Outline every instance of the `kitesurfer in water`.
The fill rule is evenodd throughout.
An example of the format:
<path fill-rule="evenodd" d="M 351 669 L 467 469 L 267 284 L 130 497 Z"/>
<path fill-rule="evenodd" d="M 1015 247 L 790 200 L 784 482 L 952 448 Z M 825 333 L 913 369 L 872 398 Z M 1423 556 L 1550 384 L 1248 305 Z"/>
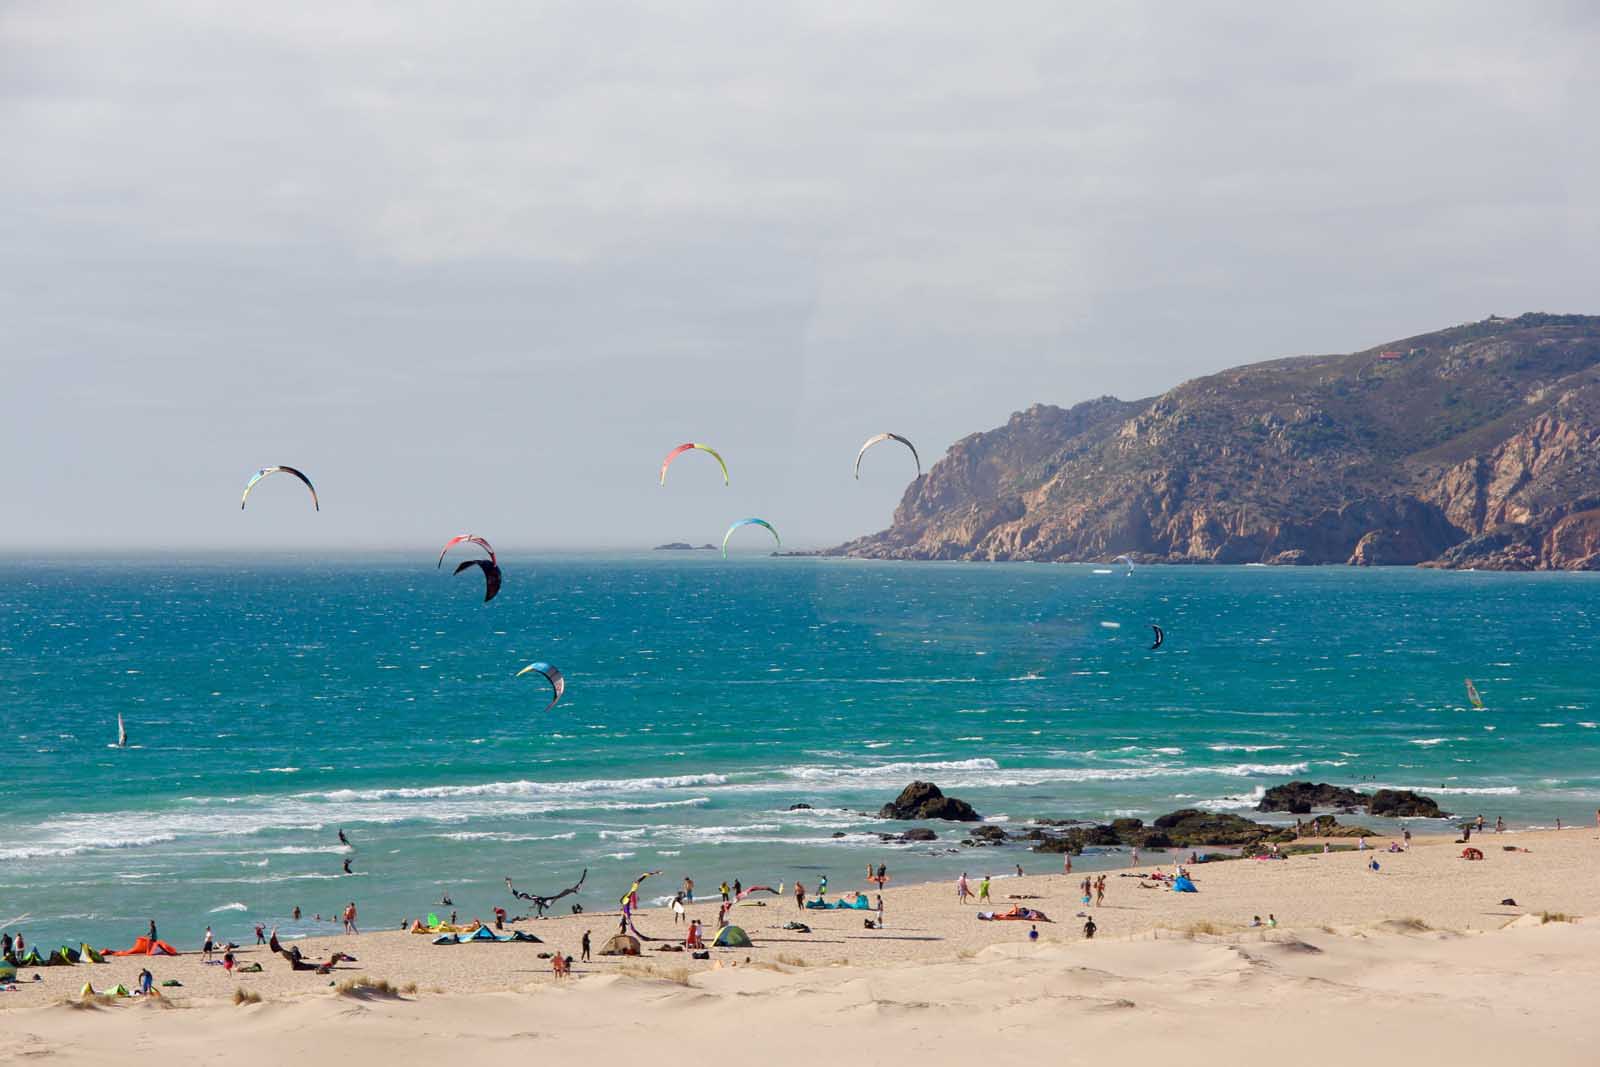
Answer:
<path fill-rule="evenodd" d="M 338 840 L 343 845 L 349 847 L 350 843 L 342 828 L 338 830 Z"/>
<path fill-rule="evenodd" d="M 351 868 L 351 864 L 352 862 L 350 858 L 345 858 L 343 861 L 343 873 L 349 875 L 354 873 Z"/>

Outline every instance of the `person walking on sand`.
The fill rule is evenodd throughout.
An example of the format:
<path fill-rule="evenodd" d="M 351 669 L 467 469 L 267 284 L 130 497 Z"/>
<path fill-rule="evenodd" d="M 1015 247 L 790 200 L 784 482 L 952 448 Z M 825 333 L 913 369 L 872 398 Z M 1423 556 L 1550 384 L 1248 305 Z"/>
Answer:
<path fill-rule="evenodd" d="M 970 891 L 966 873 L 964 871 L 959 877 L 956 884 L 956 888 L 959 904 L 966 904 L 970 895 Z"/>
<path fill-rule="evenodd" d="M 990 901 L 991 876 L 987 874 L 980 880 L 979 887 L 978 900 L 980 903 Z"/>
<path fill-rule="evenodd" d="M 357 908 L 353 901 L 348 903 L 343 916 L 346 932 L 355 935 L 359 935 L 359 930 L 357 926 Z"/>
<path fill-rule="evenodd" d="M 1039 933 L 1036 925 L 1030 925 L 1028 937 L 1031 942 L 1036 942 L 1039 938 Z"/>
<path fill-rule="evenodd" d="M 1096 907 L 1103 906 L 1106 884 L 1106 879 L 1103 874 L 1096 880 L 1095 887 L 1095 895 L 1096 899 L 1095 903 Z"/>
<path fill-rule="evenodd" d="M 1132 847 L 1130 855 L 1130 867 L 1137 867 L 1140 862 L 1140 855 L 1137 847 Z"/>
<path fill-rule="evenodd" d="M 803 911 L 805 908 L 805 900 L 806 892 L 803 883 L 797 881 L 795 884 L 795 897 L 797 909 Z"/>
<path fill-rule="evenodd" d="M 585 930 L 581 940 L 581 960 L 584 962 L 591 962 L 591 930 Z"/>
<path fill-rule="evenodd" d="M 674 925 L 683 922 L 685 917 L 685 910 L 682 893 L 680 891 L 674 898 L 671 904 L 671 908 L 674 918 Z"/>
<path fill-rule="evenodd" d="M 1097 927 L 1091 915 L 1086 920 L 1083 929 L 1084 938 L 1091 941 L 1094 938 Z"/>

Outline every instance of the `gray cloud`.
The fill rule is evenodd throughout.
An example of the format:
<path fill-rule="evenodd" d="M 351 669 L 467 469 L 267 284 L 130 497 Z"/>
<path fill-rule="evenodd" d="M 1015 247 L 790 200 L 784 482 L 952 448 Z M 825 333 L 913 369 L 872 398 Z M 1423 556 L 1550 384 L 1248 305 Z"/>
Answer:
<path fill-rule="evenodd" d="M 428 544 L 470 526 L 510 544 L 569 546 L 714 539 L 733 517 L 765 514 L 796 544 L 829 542 L 883 525 L 904 483 L 893 456 L 877 457 L 860 484 L 848 478 L 855 446 L 880 428 L 912 435 L 931 461 L 953 440 L 1032 402 L 1148 394 L 1220 366 L 1298 352 L 1347 350 L 1493 312 L 1596 309 L 1599 19 L 1581 4 L 1250 5 L 881 4 L 847 14 L 824 5 L 675 4 L 275 5 L 11 3 L 0 23 L 0 345 L 0 440 L 13 458 L 1 544 Z M 310 523 L 286 491 L 240 516 L 231 502 L 255 465 L 301 464 L 319 480 L 327 510 Z M 717 443 L 734 469 L 732 490 L 685 466 L 665 492 L 653 484 L 660 454 L 689 438 Z"/>

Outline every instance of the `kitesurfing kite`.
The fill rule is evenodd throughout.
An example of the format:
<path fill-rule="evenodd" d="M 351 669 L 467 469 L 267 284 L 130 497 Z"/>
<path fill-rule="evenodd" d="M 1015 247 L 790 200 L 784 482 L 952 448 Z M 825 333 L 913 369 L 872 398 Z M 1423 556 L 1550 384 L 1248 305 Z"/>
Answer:
<path fill-rule="evenodd" d="M 530 902 L 534 906 L 539 917 L 543 917 L 544 912 L 556 901 L 574 893 L 578 892 L 586 877 L 588 871 L 585 867 L 577 883 L 557 893 L 547 896 L 523 892 L 516 889 L 508 875 L 505 880 L 508 889 L 515 898 Z"/>
<path fill-rule="evenodd" d="M 773 526 L 765 520 L 760 518 L 745 518 L 735 522 L 730 526 L 725 534 L 722 544 L 722 552 L 723 558 L 727 558 L 727 547 L 729 540 L 734 532 L 741 527 L 749 525 L 755 525 L 767 528 L 781 548 L 781 539 Z"/>
<path fill-rule="evenodd" d="M 1471 679 L 1469 678 L 1465 680 L 1466 692 L 1469 700 L 1475 709 L 1483 709 L 1485 705 L 1479 693 Z"/>
<path fill-rule="evenodd" d="M 311 493 L 315 509 L 320 512 L 320 503 L 315 489 L 312 483 L 304 473 L 292 467 L 279 465 L 260 469 L 250 478 L 244 490 L 241 500 L 241 511 L 245 508 L 249 496 L 253 488 L 263 479 L 273 474 L 282 473 L 288 474 L 300 480 Z"/>
<path fill-rule="evenodd" d="M 1134 572 L 1135 567 L 1134 562 L 1130 556 L 1124 554 L 1116 557 L 1113 561 L 1114 564 L 1119 563 L 1125 563 L 1127 567 L 1126 575 L 1131 576 Z"/>
<path fill-rule="evenodd" d="M 757 885 L 743 888 L 735 896 L 735 901 L 743 901 L 755 893 L 762 892 L 770 894 L 775 896 L 780 895 L 781 891 L 768 886 L 763 886 Z"/>
<path fill-rule="evenodd" d="M 862 459 L 866 452 L 875 445 L 882 442 L 891 440 L 901 443 L 910 450 L 916 464 L 918 479 L 922 476 L 920 464 L 920 458 L 913 444 L 906 438 L 900 435 L 886 432 L 878 434 L 868 439 L 860 448 L 855 464 L 855 477 L 859 480 Z"/>
<path fill-rule="evenodd" d="M 561 671 L 549 663 L 541 662 L 536 662 L 527 666 L 517 673 L 516 678 L 531 672 L 537 672 L 546 678 L 553 687 L 553 698 L 543 711 L 547 712 L 555 706 L 563 696 L 565 688 L 564 676 Z"/>
<path fill-rule="evenodd" d="M 681 444 L 670 451 L 663 460 L 660 469 L 660 484 L 664 486 L 668 469 L 678 456 L 688 451 L 695 450 L 705 451 L 713 457 L 720 466 L 724 479 L 725 485 L 730 484 L 727 465 L 718 452 L 706 444 L 689 442 Z"/>
<path fill-rule="evenodd" d="M 1151 623 L 1151 628 L 1154 632 L 1155 640 L 1150 649 L 1151 651 L 1161 648 L 1164 642 L 1164 630 L 1159 626 Z"/>
<path fill-rule="evenodd" d="M 502 583 L 502 573 L 497 564 L 491 560 L 477 559 L 463 561 L 458 564 L 453 573 L 457 575 L 470 568 L 475 567 L 481 568 L 486 582 L 484 600 L 485 604 L 490 601 L 499 593 Z"/>
<path fill-rule="evenodd" d="M 661 869 L 645 871 L 634 880 L 630 888 L 620 899 L 620 903 L 627 907 L 637 906 L 637 894 L 642 883 L 652 875 L 661 874 Z"/>
<path fill-rule="evenodd" d="M 488 553 L 491 562 L 497 562 L 497 557 L 492 547 L 487 540 L 479 536 L 470 534 L 463 534 L 451 538 L 442 548 L 436 568 L 442 567 L 442 563 L 449 550 L 460 543 L 470 543 L 478 546 Z"/>

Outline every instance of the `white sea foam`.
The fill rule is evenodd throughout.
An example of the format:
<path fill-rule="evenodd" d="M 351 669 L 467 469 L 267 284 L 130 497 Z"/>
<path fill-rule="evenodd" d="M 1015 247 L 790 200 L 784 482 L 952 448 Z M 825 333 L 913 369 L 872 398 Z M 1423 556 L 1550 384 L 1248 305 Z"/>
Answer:
<path fill-rule="evenodd" d="M 1265 787 L 1257 786 L 1250 793 L 1232 795 L 1206 800 L 1198 801 L 1195 806 L 1202 809 L 1211 810 L 1225 810 L 1248 809 L 1254 808 L 1265 796 Z"/>
<path fill-rule="evenodd" d="M 523 780 L 463 785 L 387 788 L 356 790 L 345 789 L 322 793 L 297 794 L 297 798 L 345 802 L 365 802 L 399 799 L 447 799 L 491 796 L 498 797 L 559 797 L 597 793 L 635 792 L 722 785 L 729 779 L 719 774 L 690 775 L 617 779 L 598 779 L 561 782 L 538 782 Z"/>
<path fill-rule="evenodd" d="M 1427 738 L 1423 739 L 1412 739 L 1407 742 L 1410 744 L 1425 747 L 1434 746 L 1445 743 L 1450 739 L 1444 738 Z"/>
<path fill-rule="evenodd" d="M 221 912 L 238 911 L 242 912 L 248 910 L 247 905 L 242 902 L 233 902 L 209 909 L 209 913 L 213 914 Z"/>
<path fill-rule="evenodd" d="M 1206 747 L 1215 752 L 1231 752 L 1235 751 L 1251 753 L 1283 749 L 1285 745 L 1275 744 L 1252 745 L 1248 744 L 1214 744 Z"/>

